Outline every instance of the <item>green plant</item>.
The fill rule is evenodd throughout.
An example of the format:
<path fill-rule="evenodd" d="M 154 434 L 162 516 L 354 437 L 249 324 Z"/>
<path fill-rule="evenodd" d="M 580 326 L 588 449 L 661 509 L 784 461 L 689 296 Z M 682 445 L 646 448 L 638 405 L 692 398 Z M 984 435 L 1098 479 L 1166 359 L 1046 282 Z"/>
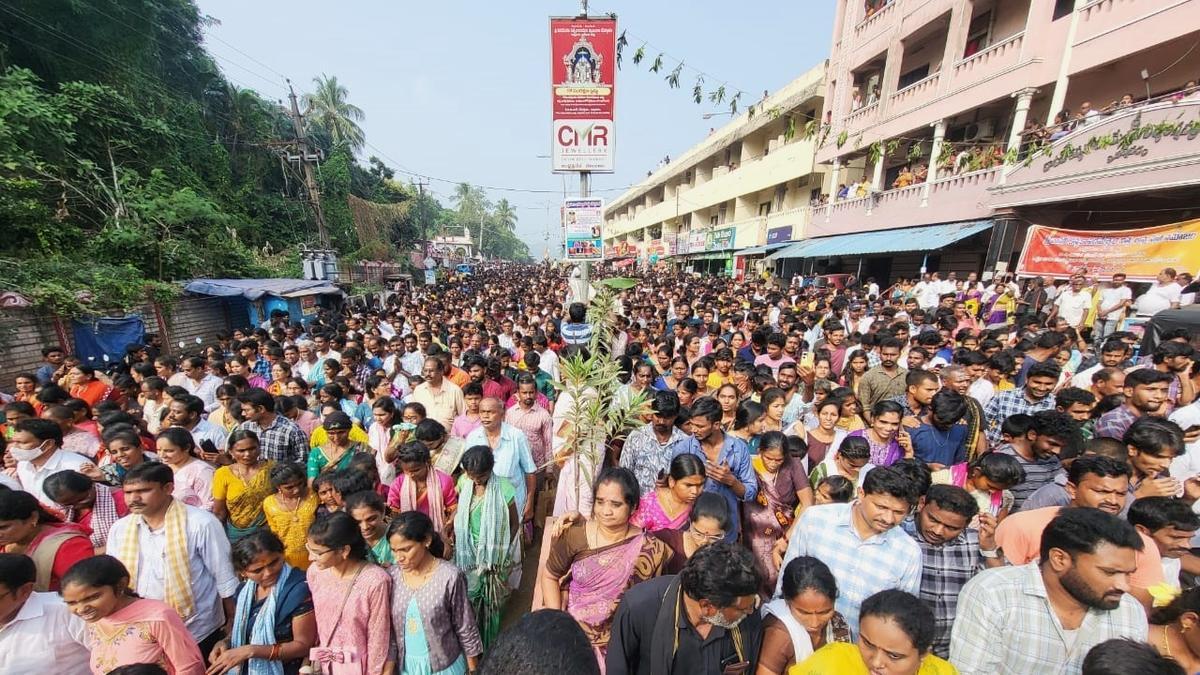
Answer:
<path fill-rule="evenodd" d="M 577 504 L 581 494 L 591 486 L 610 444 L 621 439 L 639 423 L 639 417 L 649 402 L 644 392 L 635 396 L 628 406 L 614 405 L 614 397 L 620 385 L 618 378 L 621 366 L 607 351 L 615 329 L 616 302 L 619 291 L 637 285 L 637 279 L 609 278 L 593 283 L 594 294 L 588 307 L 587 320 L 594 327 L 586 358 L 579 352 L 560 359 L 561 383 L 555 383 L 560 392 L 560 404 L 566 404 L 567 439 L 558 455 L 574 466 L 574 485 L 559 485 L 559 489 L 573 489 Z"/>

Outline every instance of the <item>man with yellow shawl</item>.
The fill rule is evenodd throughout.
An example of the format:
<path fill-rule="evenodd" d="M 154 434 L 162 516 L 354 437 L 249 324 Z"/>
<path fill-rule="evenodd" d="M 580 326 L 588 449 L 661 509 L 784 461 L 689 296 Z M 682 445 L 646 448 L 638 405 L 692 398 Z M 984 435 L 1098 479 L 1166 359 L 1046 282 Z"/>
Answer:
<path fill-rule="evenodd" d="M 124 564 L 130 575 L 130 589 L 142 597 L 161 600 L 176 610 L 203 652 L 208 654 L 221 635 L 226 616 L 234 611 L 238 580 L 231 562 L 230 545 L 220 522 L 209 512 L 185 504 L 172 497 L 173 471 L 162 463 L 145 463 L 134 467 L 127 474 L 123 489 L 130 514 L 114 522 L 109 534 L 108 551 Z"/>

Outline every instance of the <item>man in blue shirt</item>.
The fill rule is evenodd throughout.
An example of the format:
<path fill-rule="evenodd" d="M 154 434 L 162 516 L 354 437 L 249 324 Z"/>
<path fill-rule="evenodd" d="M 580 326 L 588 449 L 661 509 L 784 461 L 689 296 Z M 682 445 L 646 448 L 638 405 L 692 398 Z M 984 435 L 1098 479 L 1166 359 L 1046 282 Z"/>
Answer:
<path fill-rule="evenodd" d="M 63 363 L 65 355 L 61 347 L 54 346 L 42 347 L 43 364 L 36 369 L 35 373 L 39 385 L 43 385 L 51 383 L 54 374 Z"/>
<path fill-rule="evenodd" d="M 738 503 L 751 501 L 756 497 L 758 490 L 757 478 L 752 466 L 747 445 L 741 439 L 725 434 L 720 427 L 722 413 L 719 403 L 711 397 L 704 397 L 697 400 L 693 405 L 689 422 L 692 432 L 699 444 L 687 444 L 677 449 L 675 455 L 690 453 L 704 460 L 707 477 L 704 490 L 722 496 L 729 506 L 733 525 L 726 534 L 726 541 L 735 541 L 739 531 L 740 523 Z"/>

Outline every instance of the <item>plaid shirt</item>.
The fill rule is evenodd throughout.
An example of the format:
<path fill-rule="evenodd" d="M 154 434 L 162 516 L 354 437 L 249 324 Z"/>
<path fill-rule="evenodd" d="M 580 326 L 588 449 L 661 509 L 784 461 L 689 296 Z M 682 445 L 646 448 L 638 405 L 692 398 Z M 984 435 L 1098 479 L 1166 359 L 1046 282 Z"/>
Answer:
<path fill-rule="evenodd" d="M 252 366 L 252 372 L 260 376 L 269 382 L 271 381 L 271 363 L 264 359 L 257 359 Z"/>
<path fill-rule="evenodd" d="M 847 504 L 830 504 L 810 507 L 804 510 L 790 538 L 781 569 L 798 556 L 806 555 L 815 557 L 828 565 L 837 582 L 839 594 L 834 607 L 845 618 L 854 636 L 858 634 L 860 606 L 863 600 L 879 591 L 895 588 L 915 594 L 920 593 L 922 556 L 920 548 L 903 530 L 897 528 L 863 539 L 854 527 L 851 511 L 859 505 L 857 501 Z M 782 574 L 774 591 L 776 597 L 782 596 Z"/>
<path fill-rule="evenodd" d="M 1121 439 L 1130 426 L 1138 419 L 1139 415 L 1127 405 L 1122 405 L 1098 417 L 1094 425 L 1094 436 Z"/>
<path fill-rule="evenodd" d="M 1037 412 L 1054 409 L 1055 400 L 1053 395 L 1049 395 L 1038 401 L 1030 402 L 1025 395 L 1024 388 L 1005 391 L 998 393 L 990 399 L 984 409 L 987 425 L 986 435 L 990 445 L 994 446 L 1000 442 L 1002 422 L 1009 416 L 1019 414 L 1031 415 Z"/>
<path fill-rule="evenodd" d="M 671 435 L 666 443 L 659 443 L 651 424 L 647 424 L 630 432 L 625 442 L 620 455 L 619 466 L 631 470 L 637 479 L 644 495 L 653 491 L 661 473 L 668 469 L 671 461 L 676 454 L 680 454 L 677 449 L 686 446 L 699 445 L 697 440 L 673 425 Z M 696 455 L 696 448 L 691 451 Z"/>
<path fill-rule="evenodd" d="M 307 437 L 295 422 L 281 415 L 276 414 L 271 425 L 264 429 L 255 422 L 251 421 L 244 421 L 239 428 L 255 432 L 259 439 L 260 447 L 260 454 L 263 459 L 276 461 L 305 462 L 307 457 L 309 447 Z"/>
<path fill-rule="evenodd" d="M 915 519 L 911 516 L 902 523 L 903 530 L 920 546 L 922 557 L 922 570 L 919 597 L 934 611 L 936 632 L 932 648 L 935 655 L 946 659 L 949 653 L 951 632 L 962 587 L 983 567 L 983 560 L 979 554 L 978 533 L 973 529 L 965 529 L 954 539 L 938 545 L 927 542 L 918 530 Z"/>
<path fill-rule="evenodd" d="M 1072 639 L 1066 639 L 1049 603 L 1038 561 L 1023 565 L 986 569 L 964 585 L 951 638 L 950 659 L 962 675 L 1011 675 L 1080 673 L 1085 656 L 1093 646 L 1110 639 L 1123 637 L 1145 642 L 1148 631 L 1146 612 L 1132 595 L 1124 594 L 1117 609 L 1109 611 L 1089 609 Z"/>

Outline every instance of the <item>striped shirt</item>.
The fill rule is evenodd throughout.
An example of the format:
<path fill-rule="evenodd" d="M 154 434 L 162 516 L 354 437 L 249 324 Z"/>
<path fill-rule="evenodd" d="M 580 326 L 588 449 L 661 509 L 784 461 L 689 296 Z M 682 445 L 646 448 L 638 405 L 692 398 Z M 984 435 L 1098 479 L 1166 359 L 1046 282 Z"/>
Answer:
<path fill-rule="evenodd" d="M 910 517 L 902 523 L 903 530 L 920 546 L 922 554 L 922 572 L 919 596 L 934 612 L 936 630 L 932 648 L 934 654 L 943 658 L 948 658 L 951 632 L 957 610 L 959 595 L 963 587 L 983 566 L 983 560 L 979 552 L 978 533 L 975 529 L 965 529 L 954 538 L 939 545 L 928 542 L 919 531 L 915 517 Z"/>
<path fill-rule="evenodd" d="M 1049 395 L 1037 401 L 1029 401 L 1023 388 L 1019 388 L 1001 392 L 992 397 L 984 408 L 987 427 L 986 433 L 989 443 L 994 446 L 1000 442 L 1003 422 L 1007 417 L 1018 414 L 1032 415 L 1037 412 L 1055 409 L 1055 399 L 1053 395 Z"/>
<path fill-rule="evenodd" d="M 1020 510 L 1026 499 L 1043 486 L 1052 482 L 1063 466 L 1057 456 L 1051 456 L 1030 461 L 1020 455 L 1012 445 L 1006 443 L 996 448 L 995 452 L 1009 455 L 1015 458 L 1024 471 L 1025 475 L 1024 481 L 1010 488 L 1014 498 L 1013 511 Z"/>
<path fill-rule="evenodd" d="M 853 634 L 857 637 L 861 602 L 881 590 L 896 588 L 916 595 L 920 592 L 922 563 L 920 547 L 899 526 L 863 539 L 854 526 L 852 514 L 859 504 L 857 500 L 848 504 L 831 504 L 808 507 L 802 514 L 791 536 L 781 569 L 797 557 L 804 555 L 815 557 L 828 565 L 836 580 L 839 593 L 834 607 L 846 620 Z M 776 597 L 782 596 L 782 574 L 774 591 Z"/>

